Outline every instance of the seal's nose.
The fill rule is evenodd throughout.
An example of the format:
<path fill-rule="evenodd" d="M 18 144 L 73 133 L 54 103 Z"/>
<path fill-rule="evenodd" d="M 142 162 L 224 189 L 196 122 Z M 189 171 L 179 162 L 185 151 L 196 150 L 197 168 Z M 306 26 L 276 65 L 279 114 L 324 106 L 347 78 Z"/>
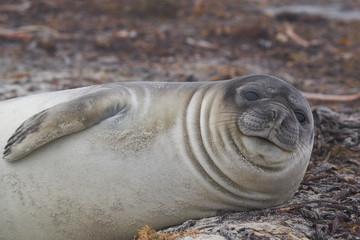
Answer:
<path fill-rule="evenodd" d="M 267 109 L 264 111 L 266 111 L 268 115 L 269 123 L 277 126 L 281 125 L 284 120 L 288 114 L 288 110 L 283 104 L 279 103 L 276 103 L 269 105 Z"/>
<path fill-rule="evenodd" d="M 272 121 L 274 121 L 275 117 L 276 119 L 277 113 L 275 110 L 271 109 L 269 115 L 269 119 Z"/>

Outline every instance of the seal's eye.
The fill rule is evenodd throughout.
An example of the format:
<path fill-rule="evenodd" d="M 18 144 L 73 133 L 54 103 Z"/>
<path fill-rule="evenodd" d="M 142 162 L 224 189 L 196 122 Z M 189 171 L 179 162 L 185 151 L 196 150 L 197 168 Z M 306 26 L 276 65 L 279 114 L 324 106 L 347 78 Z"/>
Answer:
<path fill-rule="evenodd" d="M 295 112 L 294 112 L 296 117 L 300 124 L 302 124 L 302 125 L 306 123 L 306 119 L 305 115 L 301 112 L 297 112 L 299 111 Z"/>
<path fill-rule="evenodd" d="M 254 101 L 259 99 L 260 97 L 260 96 L 257 92 L 253 91 L 249 91 L 245 92 L 245 98 L 249 101 Z"/>

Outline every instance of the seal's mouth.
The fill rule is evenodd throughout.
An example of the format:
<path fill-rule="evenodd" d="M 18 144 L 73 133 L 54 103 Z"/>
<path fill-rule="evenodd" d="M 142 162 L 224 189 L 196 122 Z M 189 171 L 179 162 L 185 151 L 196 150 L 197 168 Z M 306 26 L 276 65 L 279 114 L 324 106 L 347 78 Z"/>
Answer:
<path fill-rule="evenodd" d="M 268 138 L 259 136 L 255 136 L 247 135 L 247 137 L 254 138 L 254 140 L 256 140 L 259 147 L 263 147 L 265 146 L 274 148 L 272 147 L 274 147 L 283 151 L 288 152 L 292 152 L 287 149 L 286 149 L 276 142 L 275 142 Z"/>
<path fill-rule="evenodd" d="M 258 136 L 252 136 L 250 137 L 258 138 L 260 142 L 264 143 L 265 144 L 275 145 L 277 147 L 282 148 L 279 146 L 278 145 L 267 138 L 262 137 Z"/>
<path fill-rule="evenodd" d="M 273 171 L 282 167 L 284 162 L 284 161 L 288 159 L 292 154 L 291 152 L 286 150 L 277 144 L 267 138 L 256 136 L 246 136 L 242 139 L 242 143 L 247 150 L 241 153 L 242 157 L 255 167 L 260 168 L 263 170 L 269 170 Z"/>

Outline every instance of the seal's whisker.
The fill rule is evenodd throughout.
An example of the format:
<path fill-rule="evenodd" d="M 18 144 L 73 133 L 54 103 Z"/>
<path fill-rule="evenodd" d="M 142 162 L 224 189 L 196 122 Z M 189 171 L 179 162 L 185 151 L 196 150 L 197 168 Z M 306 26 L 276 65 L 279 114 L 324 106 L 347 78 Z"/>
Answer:
<path fill-rule="evenodd" d="M 218 114 L 234 114 L 238 115 L 240 113 L 238 112 L 232 112 L 226 111 L 228 112 L 218 112 Z"/>
<path fill-rule="evenodd" d="M 310 148 L 303 142 L 299 139 L 298 144 L 301 145 L 300 151 L 299 155 L 300 153 L 302 160 L 306 155 L 305 149 L 310 150 Z"/>
<path fill-rule="evenodd" d="M 225 123 L 224 126 L 226 123 L 230 123 L 235 122 L 231 119 L 226 120 L 228 119 L 226 119 L 224 120 L 215 121 L 210 123 L 209 124 L 209 125 L 213 125 L 221 123 Z M 222 125 L 217 125 L 220 126 Z"/>
<path fill-rule="evenodd" d="M 304 139 L 299 138 L 298 141 L 298 143 L 302 145 L 302 146 L 308 150 L 311 150 L 312 146 L 308 146 L 305 141 L 302 140 L 304 140 L 308 141 L 308 140 L 312 139 L 310 138 L 303 137 Z"/>

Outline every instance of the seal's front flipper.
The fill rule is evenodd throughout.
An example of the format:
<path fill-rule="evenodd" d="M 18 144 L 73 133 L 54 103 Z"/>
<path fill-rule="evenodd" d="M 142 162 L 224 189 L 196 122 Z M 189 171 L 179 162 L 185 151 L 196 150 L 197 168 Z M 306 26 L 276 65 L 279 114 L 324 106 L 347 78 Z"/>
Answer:
<path fill-rule="evenodd" d="M 116 92 L 109 89 L 104 89 L 94 93 L 90 93 L 81 97 L 56 105 L 41 112 L 31 117 L 21 124 L 21 125 L 9 139 L 4 152 L 4 159 L 10 161 L 14 161 L 19 159 L 45 144 L 63 136 L 78 132 L 94 125 L 126 109 L 125 96 L 118 91 Z"/>

